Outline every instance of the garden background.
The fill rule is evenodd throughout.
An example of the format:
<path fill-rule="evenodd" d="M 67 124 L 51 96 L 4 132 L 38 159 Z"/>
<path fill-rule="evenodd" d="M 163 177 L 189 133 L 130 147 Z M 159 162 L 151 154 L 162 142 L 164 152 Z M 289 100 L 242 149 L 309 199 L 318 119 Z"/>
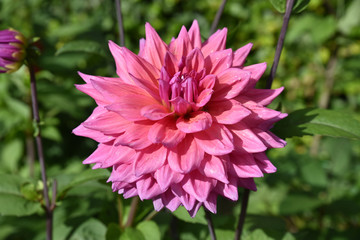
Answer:
<path fill-rule="evenodd" d="M 274 130 L 280 137 L 287 137 L 288 145 L 282 149 L 272 149 L 267 153 L 279 171 L 256 180 L 258 192 L 251 192 L 243 239 L 360 239 L 360 66 L 360 0 L 311 0 L 303 11 L 292 14 L 277 74 L 272 89 L 285 85 L 285 90 L 270 107 L 288 113 L 300 110 L 278 124 Z M 42 131 L 49 187 L 55 178 L 58 184 L 54 222 L 54 239 L 177 239 L 210 239 L 203 210 L 193 220 L 181 206 L 174 214 L 163 210 L 155 215 L 151 201 L 140 202 L 134 222 L 130 228 L 119 228 L 118 209 L 123 207 L 125 223 L 131 200 L 125 200 L 112 191 L 106 180 L 109 175 L 107 170 L 90 170 L 90 166 L 82 165 L 82 161 L 96 148 L 96 142 L 74 135 L 70 132 L 89 116 L 96 103 L 91 98 L 75 89 L 74 84 L 83 83 L 76 71 L 92 75 L 115 76 L 115 65 L 107 45 L 109 40 L 119 43 L 118 27 L 114 1 L 106 0 L 1 0 L 0 5 L 0 29 L 12 27 L 21 32 L 27 37 L 40 37 L 37 46 L 42 53 L 38 58 L 37 79 Z M 0 239 L 45 239 L 45 217 L 40 203 L 42 199 L 42 186 L 39 167 L 34 146 L 29 77 L 27 68 L 23 67 L 14 74 L 0 74 Z M 194 19 L 198 19 L 203 39 L 209 36 L 211 24 L 222 1 L 203 0 L 193 1 L 167 0 L 144 1 L 134 0 L 122 0 L 122 8 L 126 47 L 137 53 L 140 38 L 144 37 L 144 24 L 149 21 L 166 43 L 178 33 L 182 25 L 189 27 Z M 268 1 L 228 0 L 218 26 L 228 28 L 227 46 L 234 50 L 250 42 L 254 44 L 246 65 L 266 61 L 269 67 L 257 87 L 263 88 L 273 60 L 276 46 L 284 15 Z M 218 239 L 233 239 L 234 231 L 240 210 L 240 199 L 238 203 L 218 197 L 218 215 L 212 215 Z M 310 134 L 319 130 L 323 135 L 342 136 L 341 138 L 305 135 L 306 129 Z M 328 132 L 325 126 L 328 121 L 337 123 L 338 129 Z M 320 112 L 322 119 L 316 117 L 318 113 L 312 107 L 336 110 L 336 112 Z M 301 126 L 302 121 L 311 122 L 307 125 Z"/>

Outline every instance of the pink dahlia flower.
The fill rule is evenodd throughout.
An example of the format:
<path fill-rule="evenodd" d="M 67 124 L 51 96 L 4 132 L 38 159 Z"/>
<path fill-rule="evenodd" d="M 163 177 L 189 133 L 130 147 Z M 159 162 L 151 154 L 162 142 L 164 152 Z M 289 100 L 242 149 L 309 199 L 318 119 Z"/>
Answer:
<path fill-rule="evenodd" d="M 0 73 L 9 73 L 13 72 L 17 70 L 22 66 L 25 55 L 25 50 L 27 42 L 24 36 L 19 32 L 13 29 L 0 30 Z"/>
<path fill-rule="evenodd" d="M 183 26 L 178 36 L 168 44 L 162 41 L 150 24 L 145 25 L 146 39 L 140 39 L 140 50 L 138 55 L 110 41 L 109 46 L 116 63 L 118 77 L 111 78 L 79 74 L 87 84 L 77 85 L 78 89 L 95 99 L 97 106 L 90 117 L 73 131 L 77 135 L 91 138 L 100 143 L 96 151 L 85 160 L 83 164 L 95 164 L 93 168 L 112 168 L 112 173 L 108 181 L 112 182 L 112 189 L 127 198 L 137 196 L 141 199 L 152 199 L 155 209 L 159 210 L 165 207 L 173 211 L 182 204 L 193 217 L 202 205 L 212 212 L 216 212 L 217 194 L 235 201 L 238 199 L 238 187 L 256 190 L 253 178 L 262 177 L 264 173 L 272 173 L 276 170 L 264 153 L 269 148 L 280 148 L 285 146 L 285 142 L 274 135 L 269 130 L 275 122 L 285 117 L 284 113 L 265 108 L 284 88 L 272 90 L 253 88 L 266 69 L 266 63 L 244 66 L 245 60 L 253 44 L 248 44 L 234 52 L 225 47 L 227 29 L 218 30 L 206 41 L 202 43 L 197 21 L 195 20 L 188 32 Z"/>

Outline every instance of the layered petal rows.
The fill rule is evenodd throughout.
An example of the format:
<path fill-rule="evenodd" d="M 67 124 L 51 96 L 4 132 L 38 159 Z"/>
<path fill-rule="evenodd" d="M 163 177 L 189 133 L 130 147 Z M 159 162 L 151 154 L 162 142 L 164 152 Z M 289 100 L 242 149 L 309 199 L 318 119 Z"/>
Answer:
<path fill-rule="evenodd" d="M 112 181 L 112 189 L 127 198 L 137 196 L 143 199 L 153 199 L 155 209 L 159 210 L 165 207 L 173 211 L 182 204 L 193 217 L 202 205 L 215 214 L 217 196 L 221 195 L 234 201 L 238 199 L 238 187 L 256 190 L 253 178 L 262 177 L 264 173 L 274 173 L 276 169 L 267 158 L 265 152 L 269 148 L 280 148 L 285 146 L 286 142 L 274 135 L 269 130 L 275 122 L 285 117 L 286 114 L 266 108 L 276 96 L 280 94 L 283 88 L 273 90 L 255 89 L 255 85 L 266 69 L 266 63 L 244 66 L 245 60 L 253 44 L 248 44 L 234 52 L 225 48 L 227 29 L 218 30 L 206 41 L 202 43 L 198 24 L 195 20 L 188 32 L 183 26 L 178 36 L 168 44 L 162 41 L 150 24 L 145 25 L 146 39 L 140 39 L 140 50 L 138 55 L 110 41 L 109 46 L 117 67 L 117 78 L 110 78 L 80 74 L 86 83 L 75 87 L 95 99 L 97 105 L 90 117 L 73 131 L 77 135 L 91 138 L 99 142 L 98 149 L 83 162 L 87 164 L 95 164 L 92 168 L 105 168 L 112 167 L 112 173 L 108 181 Z"/>

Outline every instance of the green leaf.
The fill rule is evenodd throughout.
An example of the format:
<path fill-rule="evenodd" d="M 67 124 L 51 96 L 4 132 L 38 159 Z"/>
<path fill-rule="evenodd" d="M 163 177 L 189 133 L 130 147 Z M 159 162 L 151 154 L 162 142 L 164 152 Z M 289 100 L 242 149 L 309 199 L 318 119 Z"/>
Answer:
<path fill-rule="evenodd" d="M 295 136 L 314 135 L 318 134 L 321 135 L 335 137 L 340 137 L 360 140 L 360 121 L 354 118 L 354 114 L 346 113 L 334 110 L 318 109 L 302 109 L 294 112 L 290 113 L 288 117 L 278 122 L 273 129 L 273 132 L 277 135 L 282 138 L 287 138 Z"/>
<path fill-rule="evenodd" d="M 301 166 L 301 171 L 304 181 L 305 181 L 314 186 L 323 187 L 327 186 L 328 181 L 325 170 L 324 169 L 320 161 L 313 160 L 313 161 L 304 162 Z"/>
<path fill-rule="evenodd" d="M 63 194 L 70 189 L 74 187 L 89 181 L 96 180 L 105 179 L 109 177 L 109 171 L 106 169 L 98 169 L 94 170 L 92 169 L 88 169 L 83 172 L 71 180 L 72 181 L 64 186 L 60 187 L 59 188 L 59 193 L 57 194 L 61 195 Z"/>
<path fill-rule="evenodd" d="M 108 226 L 106 234 L 106 240 L 116 240 L 120 239 L 121 231 L 121 230 L 118 224 L 112 223 L 111 222 Z"/>
<path fill-rule="evenodd" d="M 69 53 L 80 52 L 94 54 L 99 55 L 105 57 L 106 53 L 103 48 L 98 42 L 85 40 L 76 40 L 78 41 L 74 41 L 67 43 L 57 51 L 55 55 L 61 55 L 59 54 Z"/>
<path fill-rule="evenodd" d="M 161 238 L 161 236 L 159 228 L 157 224 L 153 221 L 142 221 L 144 222 L 140 222 L 136 227 L 139 231 L 141 231 L 144 236 L 145 240 L 160 240 Z"/>
<path fill-rule="evenodd" d="M 256 230 L 252 232 L 248 235 L 246 235 L 244 236 L 244 240 L 274 240 L 274 238 L 272 238 L 266 235 L 263 230 L 259 229 L 256 229 Z"/>
<path fill-rule="evenodd" d="M 350 34 L 354 27 L 359 27 L 360 21 L 360 16 L 359 12 L 360 6 L 360 0 L 353 0 L 351 4 L 348 7 L 345 14 L 338 22 L 338 27 L 341 32 L 345 34 Z"/>
<path fill-rule="evenodd" d="M 16 171 L 17 167 L 17 165 L 23 154 L 23 148 L 24 150 L 23 142 L 19 139 L 15 139 L 10 142 L 7 142 L 3 143 L 3 147 L 1 153 L 2 164 L 4 168 L 6 168 L 12 172 Z"/>
<path fill-rule="evenodd" d="M 179 219 L 189 223 L 196 223 L 203 224 L 207 225 L 207 222 L 205 218 L 205 213 L 203 209 L 201 207 L 194 218 L 190 217 L 189 213 L 187 211 L 184 207 L 180 207 L 175 211 L 174 210 L 173 215 Z"/>
<path fill-rule="evenodd" d="M 120 240 L 146 240 L 146 239 L 142 233 L 142 232 L 136 229 L 132 228 L 126 228 L 123 234 L 121 235 Z"/>
<path fill-rule="evenodd" d="M 0 177 L 1 181 L 0 182 L 0 215 L 24 216 L 30 215 L 35 213 L 41 211 L 41 204 L 38 202 L 31 201 L 24 197 L 20 190 L 21 186 L 26 180 L 19 178 L 21 177 L 5 174 L 1 174 Z"/>
<path fill-rule="evenodd" d="M 309 4 L 310 0 L 295 0 L 293 7 L 292 12 L 297 13 L 298 13 L 304 10 L 307 6 Z M 275 9 L 281 13 L 284 13 L 286 8 L 286 0 L 270 0 L 271 4 L 273 5 Z"/>
<path fill-rule="evenodd" d="M 285 198 L 280 207 L 280 213 L 284 215 L 288 215 L 295 214 L 301 212 L 311 211 L 315 208 L 321 205 L 323 202 L 317 198 L 304 195 L 300 195 L 294 194 L 295 195 L 291 195 L 286 198 Z"/>
<path fill-rule="evenodd" d="M 85 222 L 80 225 L 71 236 L 69 240 L 107 240 L 105 239 L 106 231 L 106 227 L 103 223 L 98 220 L 91 218 Z"/>

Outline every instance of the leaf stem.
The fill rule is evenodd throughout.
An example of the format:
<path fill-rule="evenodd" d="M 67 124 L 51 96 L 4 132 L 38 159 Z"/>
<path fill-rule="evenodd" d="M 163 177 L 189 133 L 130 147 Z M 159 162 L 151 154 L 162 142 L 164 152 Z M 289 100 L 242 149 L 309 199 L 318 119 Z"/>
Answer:
<path fill-rule="evenodd" d="M 216 236 L 212 220 L 211 215 L 209 211 L 205 209 L 205 217 L 207 221 L 208 225 L 208 227 L 210 234 L 212 240 L 216 240 Z"/>
<path fill-rule="evenodd" d="M 116 13 L 118 24 L 119 36 L 119 40 L 120 46 L 124 46 L 125 44 L 124 32 L 123 23 L 122 13 L 121 6 L 121 0 L 115 0 L 116 9 Z"/>
<path fill-rule="evenodd" d="M 41 133 L 40 128 L 40 120 L 37 95 L 36 81 L 34 67 L 30 61 L 28 61 L 28 66 L 30 74 L 30 84 L 31 90 L 32 108 L 33 112 L 34 122 L 37 128 L 35 138 L 37 147 L 37 151 L 40 165 L 41 175 L 44 187 L 43 188 L 43 196 L 45 200 L 45 204 L 44 209 L 45 207 L 46 221 L 46 240 L 52 240 L 52 231 L 53 213 L 53 209 L 50 204 L 48 192 L 46 172 L 42 141 Z M 56 191 L 56 183 L 54 190 Z M 56 192 L 52 194 L 56 196 Z"/>
<path fill-rule="evenodd" d="M 244 192 L 242 197 L 241 210 L 239 218 L 239 220 L 235 235 L 235 240 L 239 240 L 241 239 L 241 235 L 242 233 L 243 227 L 245 220 L 247 208 L 250 192 L 250 190 L 248 189 L 244 189 Z"/>
<path fill-rule="evenodd" d="M 273 65 L 272 65 L 270 74 L 267 80 L 266 85 L 266 89 L 270 89 L 274 78 L 275 78 L 276 73 L 278 65 L 282 50 L 288 25 L 290 18 L 292 10 L 294 4 L 294 0 L 288 0 L 286 6 L 286 8 L 284 16 L 283 23 L 279 37 L 277 44 Z"/>
<path fill-rule="evenodd" d="M 226 4 L 227 0 L 223 0 L 220 6 L 212 23 L 210 31 L 210 35 L 214 33 L 217 27 L 219 22 L 224 9 Z"/>

